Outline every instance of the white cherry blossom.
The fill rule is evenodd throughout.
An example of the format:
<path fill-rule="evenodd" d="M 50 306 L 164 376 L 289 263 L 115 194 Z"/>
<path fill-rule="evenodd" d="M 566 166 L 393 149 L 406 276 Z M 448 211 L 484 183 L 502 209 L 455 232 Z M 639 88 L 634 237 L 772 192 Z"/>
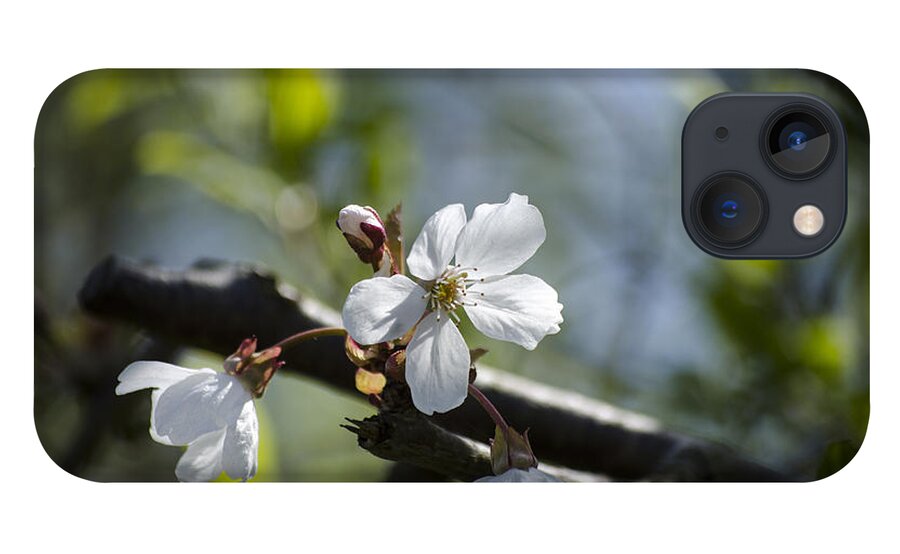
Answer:
<path fill-rule="evenodd" d="M 223 470 L 234 479 L 249 480 L 257 471 L 258 423 L 253 397 L 238 377 L 208 369 L 189 369 L 161 362 L 139 361 L 129 365 L 120 373 L 116 394 L 121 395 L 148 388 L 153 389 L 151 397 L 150 434 L 153 439 L 162 444 L 188 447 L 175 467 L 176 477 L 182 481 L 207 481 L 217 478 Z"/>
<path fill-rule="evenodd" d="M 351 337 L 361 344 L 373 344 L 398 339 L 415 326 L 415 332 L 406 350 L 405 378 L 410 388 L 415 406 L 425 414 L 450 411 L 466 399 L 470 361 L 469 350 L 457 326 L 460 308 L 464 311 L 478 330 L 491 338 L 513 342 L 531 351 L 545 335 L 557 333 L 563 320 L 557 292 L 540 278 L 529 275 L 507 275 L 528 260 L 545 240 L 546 232 L 540 210 L 527 202 L 529 197 L 513 193 L 504 204 L 479 204 L 468 222 L 462 204 L 447 205 L 426 221 L 407 258 L 407 266 L 415 280 L 403 275 L 371 278 L 358 283 L 351 289 L 342 311 L 343 323 Z"/>

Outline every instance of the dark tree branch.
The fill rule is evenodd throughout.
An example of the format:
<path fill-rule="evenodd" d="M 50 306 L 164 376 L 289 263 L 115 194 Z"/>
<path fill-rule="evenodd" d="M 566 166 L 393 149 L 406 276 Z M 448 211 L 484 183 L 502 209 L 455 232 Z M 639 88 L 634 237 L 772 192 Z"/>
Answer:
<path fill-rule="evenodd" d="M 457 480 L 470 481 L 492 474 L 489 451 L 484 445 L 443 429 L 421 415 L 407 411 L 398 413 L 386 412 L 361 420 L 348 420 L 352 425 L 341 425 L 357 435 L 359 445 L 378 457 L 388 460 L 413 464 Z"/>
<path fill-rule="evenodd" d="M 405 465 L 415 466 L 429 472 L 462 481 L 472 481 L 492 474 L 489 448 L 485 445 L 448 431 L 433 423 L 430 419 L 417 412 L 408 410 L 395 412 L 383 412 L 362 420 L 346 420 L 351 424 L 341 426 L 357 435 L 359 446 L 379 457 Z M 549 464 L 541 464 L 541 470 L 554 476 L 563 481 L 592 481 L 603 480 L 600 476 L 556 467 Z"/>
<path fill-rule="evenodd" d="M 161 337 L 224 354 L 231 354 L 242 339 L 255 334 L 262 346 L 270 345 L 296 332 L 317 327 L 341 325 L 337 313 L 278 284 L 272 276 L 251 266 L 203 262 L 186 271 L 164 270 L 109 257 L 92 271 L 78 296 L 82 305 L 89 313 L 130 323 Z M 503 372 L 479 367 L 477 384 L 513 426 L 520 429 L 531 428 L 529 435 L 538 459 L 565 467 L 624 480 L 765 481 L 785 480 L 787 476 L 743 458 L 724 446 L 662 430 L 655 420 L 577 394 L 547 386 Z M 355 395 L 354 368 L 345 357 L 341 337 L 324 337 L 287 351 L 282 358 L 288 363 L 282 370 L 310 377 Z M 460 408 L 430 419 L 442 429 L 483 442 L 493 435 L 493 425 L 474 400 L 468 399 Z M 472 470 L 482 471 L 478 461 L 470 458 L 452 470 L 457 477 L 472 476 Z M 413 453 L 395 454 L 399 447 L 392 442 L 390 451 L 372 453 L 401 461 L 415 461 Z M 423 459 L 417 463 L 429 467 Z"/>

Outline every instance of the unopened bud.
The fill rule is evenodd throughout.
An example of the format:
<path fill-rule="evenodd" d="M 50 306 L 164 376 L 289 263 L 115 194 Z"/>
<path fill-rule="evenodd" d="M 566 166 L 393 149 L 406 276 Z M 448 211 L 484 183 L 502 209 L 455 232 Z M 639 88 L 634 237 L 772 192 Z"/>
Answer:
<path fill-rule="evenodd" d="M 355 205 L 348 205 L 341 210 L 336 223 L 338 228 L 343 234 L 348 243 L 362 262 L 371 264 L 377 272 L 382 266 L 387 236 L 384 225 L 380 217 L 372 207 Z"/>

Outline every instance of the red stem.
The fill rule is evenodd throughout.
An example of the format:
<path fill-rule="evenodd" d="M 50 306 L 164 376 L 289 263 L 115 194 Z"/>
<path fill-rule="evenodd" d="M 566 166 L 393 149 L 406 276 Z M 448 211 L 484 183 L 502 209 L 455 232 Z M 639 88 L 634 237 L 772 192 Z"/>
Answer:
<path fill-rule="evenodd" d="M 274 346 L 279 347 L 283 350 L 298 343 L 308 340 L 312 340 L 326 336 L 346 336 L 348 332 L 344 329 L 339 327 L 323 327 L 301 332 L 286 338 L 279 342 Z"/>
<path fill-rule="evenodd" d="M 496 425 L 500 427 L 503 433 L 507 433 L 509 426 L 495 406 L 491 402 L 475 385 L 470 383 L 468 386 L 469 393 L 479 402 L 482 407 L 488 414 L 495 423 Z"/>

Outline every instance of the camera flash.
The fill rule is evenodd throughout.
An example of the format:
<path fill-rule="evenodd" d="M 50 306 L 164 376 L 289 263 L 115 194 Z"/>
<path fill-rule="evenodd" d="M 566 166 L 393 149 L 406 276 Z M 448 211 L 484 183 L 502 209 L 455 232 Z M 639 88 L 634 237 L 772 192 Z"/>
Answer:
<path fill-rule="evenodd" d="M 795 230 L 801 235 L 805 237 L 813 237 L 819 234 L 822 230 L 824 226 L 824 214 L 818 207 L 809 204 L 799 207 L 795 212 L 793 218 L 793 225 Z"/>

